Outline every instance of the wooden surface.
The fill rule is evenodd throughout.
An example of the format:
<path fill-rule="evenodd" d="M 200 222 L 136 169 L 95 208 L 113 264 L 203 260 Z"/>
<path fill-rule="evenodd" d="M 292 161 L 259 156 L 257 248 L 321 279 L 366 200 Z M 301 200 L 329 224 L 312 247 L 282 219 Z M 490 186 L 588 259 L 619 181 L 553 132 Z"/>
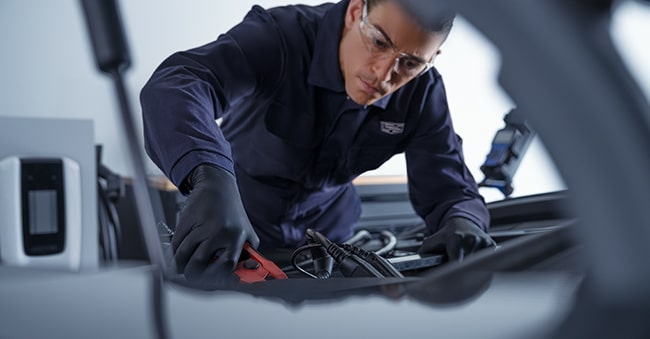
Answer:
<path fill-rule="evenodd" d="M 393 184 L 400 184 L 407 183 L 407 176 L 392 175 L 394 176 L 362 176 L 357 178 L 352 182 L 356 185 L 370 185 Z M 172 191 L 177 190 L 176 186 L 164 176 L 151 176 L 147 179 L 149 179 L 150 184 L 158 189 L 166 191 Z M 126 177 L 124 180 L 128 183 L 130 183 L 131 179 Z"/>

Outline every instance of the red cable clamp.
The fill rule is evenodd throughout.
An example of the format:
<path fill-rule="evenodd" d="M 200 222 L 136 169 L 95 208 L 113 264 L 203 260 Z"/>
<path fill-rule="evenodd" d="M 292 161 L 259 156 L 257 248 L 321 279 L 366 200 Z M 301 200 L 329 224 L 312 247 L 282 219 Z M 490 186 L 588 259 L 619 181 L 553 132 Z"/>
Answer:
<path fill-rule="evenodd" d="M 247 243 L 245 243 L 243 249 L 248 254 L 248 258 L 240 261 L 237 265 L 235 272 L 240 278 L 240 282 L 245 283 L 253 283 L 267 280 L 267 277 L 278 280 L 283 279 L 287 279 L 287 275 L 273 262 L 265 258 Z"/>

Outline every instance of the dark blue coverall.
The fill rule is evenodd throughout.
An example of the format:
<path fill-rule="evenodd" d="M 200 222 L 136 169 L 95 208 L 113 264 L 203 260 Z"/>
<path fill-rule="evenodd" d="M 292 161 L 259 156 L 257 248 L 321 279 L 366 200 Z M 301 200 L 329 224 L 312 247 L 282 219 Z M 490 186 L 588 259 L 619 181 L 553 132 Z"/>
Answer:
<path fill-rule="evenodd" d="M 305 228 L 314 228 L 338 243 L 349 238 L 360 215 L 360 202 L 351 181 L 363 172 L 377 168 L 394 154 L 405 152 L 410 197 L 415 210 L 433 233 L 451 217 L 460 216 L 471 220 L 487 232 L 490 218 L 474 179 L 464 163 L 461 141 L 453 129 L 442 79 L 435 68 L 409 82 L 402 88 L 367 107 L 355 103 L 347 97 L 339 65 L 338 50 L 348 0 L 337 3 L 317 6 L 288 6 L 265 10 L 255 5 L 242 22 L 212 43 L 187 51 L 175 53 L 162 63 L 141 92 L 146 150 L 151 158 L 183 193 L 188 193 L 183 181 L 195 166 L 205 162 L 221 167 L 235 174 L 246 212 L 261 241 L 260 248 L 293 247 L 305 242 Z M 219 129 L 215 122 L 216 118 L 224 118 Z"/>

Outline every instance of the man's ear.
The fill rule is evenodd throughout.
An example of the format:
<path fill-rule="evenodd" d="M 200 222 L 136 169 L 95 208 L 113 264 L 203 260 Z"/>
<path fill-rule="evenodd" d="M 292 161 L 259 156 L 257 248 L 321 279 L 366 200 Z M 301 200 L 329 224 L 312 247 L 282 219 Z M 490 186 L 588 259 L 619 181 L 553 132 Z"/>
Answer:
<path fill-rule="evenodd" d="M 350 29 L 361 19 L 363 11 L 363 7 L 365 2 L 364 0 L 350 0 L 345 16 L 345 25 L 347 29 Z"/>

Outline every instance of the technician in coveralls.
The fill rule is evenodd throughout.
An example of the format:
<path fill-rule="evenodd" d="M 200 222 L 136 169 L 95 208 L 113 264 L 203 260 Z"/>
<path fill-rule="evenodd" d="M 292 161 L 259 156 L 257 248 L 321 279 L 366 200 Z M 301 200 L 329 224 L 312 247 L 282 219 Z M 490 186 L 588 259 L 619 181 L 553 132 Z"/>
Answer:
<path fill-rule="evenodd" d="M 441 77 L 432 64 L 453 24 L 454 14 L 441 15 L 435 22 L 418 22 L 395 0 L 346 0 L 318 6 L 287 6 L 266 10 L 255 5 L 240 24 L 207 45 L 171 55 L 157 69 L 141 92 L 146 152 L 187 198 L 172 241 L 177 267 L 189 279 L 212 279 L 234 269 L 245 241 L 260 249 L 295 248 L 306 241 L 305 230 L 311 227 L 338 243 L 350 238 L 360 215 L 360 202 L 351 181 L 364 172 L 378 167 L 396 153 L 405 152 L 410 197 L 416 212 L 423 218 L 432 235 L 419 250 L 445 249 L 452 260 L 495 243 L 486 233 L 489 226 L 489 214 L 472 176 L 464 163 L 460 138 L 454 132 Z M 220 127 L 214 120 L 223 117 Z"/>

